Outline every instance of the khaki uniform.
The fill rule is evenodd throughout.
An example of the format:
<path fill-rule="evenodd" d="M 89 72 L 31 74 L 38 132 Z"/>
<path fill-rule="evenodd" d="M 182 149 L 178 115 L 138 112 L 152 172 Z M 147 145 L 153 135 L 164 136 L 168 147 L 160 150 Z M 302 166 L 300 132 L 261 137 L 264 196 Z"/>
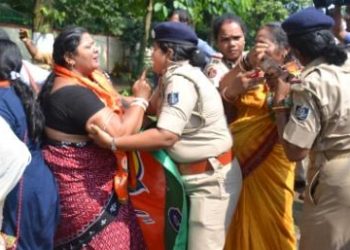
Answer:
<path fill-rule="evenodd" d="M 215 157 L 229 150 L 232 145 L 232 138 L 227 125 L 220 96 L 217 90 L 200 70 L 187 63 L 178 63 L 168 68 L 167 72 L 162 78 L 162 100 L 159 109 L 157 127 L 167 130 L 179 135 L 180 139 L 168 152 L 177 163 L 189 163 L 201 160 L 208 159 L 215 170 L 194 175 L 182 175 L 186 192 L 190 200 L 189 231 L 188 249 L 224 249 L 225 237 L 231 218 L 236 206 L 241 186 L 241 173 L 237 160 L 224 167 Z"/>
<path fill-rule="evenodd" d="M 216 88 L 219 88 L 219 84 L 224 75 L 229 72 L 229 70 L 233 68 L 236 65 L 224 59 L 212 58 L 205 68 L 204 73 L 209 79 Z"/>
<path fill-rule="evenodd" d="M 305 199 L 301 230 L 301 237 L 300 250 L 331 250 L 350 249 L 350 130 L 350 65 L 348 60 L 342 67 L 326 64 L 319 58 L 307 65 L 302 74 L 303 83 L 292 87 L 293 106 L 290 118 L 285 128 L 283 136 L 285 140 L 302 148 L 311 149 L 307 195 Z"/>

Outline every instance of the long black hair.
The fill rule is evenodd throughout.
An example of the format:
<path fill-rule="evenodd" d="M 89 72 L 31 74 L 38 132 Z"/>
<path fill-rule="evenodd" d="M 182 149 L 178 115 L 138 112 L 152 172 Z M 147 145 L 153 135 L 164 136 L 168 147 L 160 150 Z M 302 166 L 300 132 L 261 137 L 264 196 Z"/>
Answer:
<path fill-rule="evenodd" d="M 171 42 L 156 41 L 159 47 L 162 51 L 163 53 L 167 53 L 171 48 L 173 50 L 173 54 L 172 61 L 177 62 L 177 61 L 188 60 L 192 66 L 203 68 L 204 67 L 206 63 L 205 59 L 205 55 L 198 49 L 196 45 L 188 43 L 189 44 L 182 44 Z"/>
<path fill-rule="evenodd" d="M 54 63 L 60 66 L 68 68 L 67 61 L 66 63 L 65 57 L 68 53 L 74 55 L 80 43 L 82 35 L 89 32 L 85 28 L 74 26 L 68 26 L 57 36 L 54 42 L 53 49 L 53 59 Z M 42 106 L 44 106 L 44 101 L 51 91 L 52 90 L 53 84 L 55 78 L 55 74 L 51 73 L 47 79 L 41 90 L 40 94 L 38 99 Z"/>
<path fill-rule="evenodd" d="M 24 83 L 20 80 L 19 75 L 22 65 L 22 57 L 19 49 L 16 44 L 9 40 L 5 39 L 0 39 L 0 81 L 6 80 L 10 81 L 10 82 L 21 101 L 25 110 L 28 127 L 28 134 L 29 138 L 36 142 L 40 142 L 41 137 L 43 132 L 45 122 L 43 113 L 36 99 L 34 92 Z"/>
<path fill-rule="evenodd" d="M 339 66 L 343 65 L 347 58 L 347 54 L 345 48 L 335 43 L 335 38 L 330 30 L 320 30 L 298 35 L 294 35 L 288 36 L 288 40 L 291 47 L 298 50 L 302 56 L 310 60 L 313 60 L 319 57 L 323 57 L 328 64 L 333 64 Z"/>

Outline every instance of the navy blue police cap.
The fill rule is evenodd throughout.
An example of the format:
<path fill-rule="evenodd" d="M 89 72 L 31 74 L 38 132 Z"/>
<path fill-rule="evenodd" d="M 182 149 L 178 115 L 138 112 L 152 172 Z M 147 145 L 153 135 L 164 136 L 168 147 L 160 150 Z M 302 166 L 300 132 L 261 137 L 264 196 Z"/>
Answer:
<path fill-rule="evenodd" d="M 330 17 L 325 14 L 320 10 L 313 7 L 309 7 L 293 14 L 282 23 L 282 29 L 286 32 L 288 36 L 299 35 L 319 30 L 330 29 L 334 24 L 334 20 Z"/>
<path fill-rule="evenodd" d="M 183 23 L 177 22 L 164 22 L 157 24 L 153 31 L 154 32 L 152 35 L 156 42 L 157 41 L 170 42 L 182 44 L 190 44 L 197 45 L 198 41 L 198 38 L 196 34 L 193 29 L 189 26 Z"/>

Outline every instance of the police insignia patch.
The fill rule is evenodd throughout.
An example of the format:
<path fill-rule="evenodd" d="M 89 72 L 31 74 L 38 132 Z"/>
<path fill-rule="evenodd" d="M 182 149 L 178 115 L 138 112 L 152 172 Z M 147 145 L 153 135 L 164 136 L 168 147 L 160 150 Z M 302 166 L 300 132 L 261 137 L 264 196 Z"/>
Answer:
<path fill-rule="evenodd" d="M 172 92 L 168 94 L 167 97 L 167 101 L 170 106 L 172 106 L 178 103 L 179 101 L 179 93 L 177 92 Z"/>
<path fill-rule="evenodd" d="M 306 106 L 301 105 L 297 105 L 295 111 L 295 117 L 300 121 L 302 121 L 306 120 L 309 114 L 310 109 Z"/>
<path fill-rule="evenodd" d="M 217 70 L 215 68 L 211 68 L 209 69 L 207 74 L 209 78 L 214 78 L 217 74 Z"/>

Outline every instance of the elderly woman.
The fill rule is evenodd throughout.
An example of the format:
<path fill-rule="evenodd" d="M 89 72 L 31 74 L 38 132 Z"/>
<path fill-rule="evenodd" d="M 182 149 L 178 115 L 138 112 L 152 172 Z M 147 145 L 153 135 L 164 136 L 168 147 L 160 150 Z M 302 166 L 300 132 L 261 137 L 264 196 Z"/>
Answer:
<path fill-rule="evenodd" d="M 44 161 L 42 155 L 40 147 L 41 137 L 44 126 L 44 119 L 42 111 L 31 89 L 21 81 L 19 72 L 22 66 L 22 58 L 19 49 L 16 44 L 8 40 L 0 40 L 0 115 L 9 125 L 18 138 L 24 142 L 30 151 L 32 160 L 26 167 L 21 180 L 10 193 L 6 199 L 4 207 L 4 218 L 1 230 L 7 241 L 7 248 L 28 249 L 33 249 L 44 250 L 53 248 L 54 235 L 58 221 L 58 193 L 56 183 L 54 177 Z M 1 156 L 1 161 L 5 157 L 5 162 L 11 158 L 11 156 Z M 1 189 L 6 189 L 7 183 L 1 183 Z M 3 140 L 3 135 L 1 131 L 1 140 Z M 2 167 L 6 165 L 1 164 Z"/>
<path fill-rule="evenodd" d="M 234 113 L 233 121 L 230 125 L 231 132 L 235 139 L 234 151 L 240 164 L 244 178 L 242 191 L 227 239 L 226 249 L 287 249 L 291 250 L 296 248 L 296 242 L 294 232 L 294 226 L 292 214 L 294 174 L 294 164 L 287 159 L 282 146 L 278 140 L 277 128 L 274 122 L 271 100 L 273 96 L 275 80 L 271 74 L 279 70 L 279 66 L 289 62 L 289 48 L 286 35 L 278 23 L 270 23 L 261 27 L 256 35 L 254 48 L 237 63 L 236 67 L 224 76 L 220 83 L 221 94 L 224 101 L 231 104 L 226 106 L 230 113 Z M 257 64 L 260 58 L 264 58 L 264 62 L 261 66 Z"/>
<path fill-rule="evenodd" d="M 150 150 L 164 148 L 177 163 L 190 204 L 189 219 L 189 234 L 188 249 L 223 249 L 227 230 L 238 199 L 241 183 L 241 175 L 238 163 L 231 153 L 232 139 L 227 127 L 220 95 L 215 88 L 201 71 L 193 62 L 198 52 L 196 45 L 198 40 L 194 31 L 185 24 L 172 22 L 165 22 L 155 26 L 155 42 L 152 56 L 154 72 L 161 76 L 161 82 L 158 87 L 157 112 L 158 119 L 156 128 L 149 129 L 138 134 L 113 138 L 95 126 L 92 127 L 92 136 L 106 147 L 116 146 L 116 148 L 129 150 L 133 149 Z"/>
<path fill-rule="evenodd" d="M 332 19 L 314 8 L 307 8 L 289 17 L 282 25 L 288 36 L 289 43 L 295 55 L 305 67 L 300 77 L 301 83 L 292 86 L 292 105 L 291 109 L 283 105 L 290 86 L 284 77 L 280 77 L 277 85 L 273 103 L 276 110 L 276 120 L 280 139 L 287 155 L 290 160 L 299 160 L 311 153 L 308 177 L 309 181 L 302 219 L 300 249 L 305 250 L 333 250 L 350 249 L 350 167 L 350 87 L 349 83 L 350 75 L 350 67 L 346 51 L 335 43 L 334 37 L 330 29 L 334 23 Z"/>
<path fill-rule="evenodd" d="M 143 238 L 132 206 L 127 200 L 127 194 L 124 176 L 120 176 L 121 168 L 125 167 L 125 153 L 120 151 L 114 154 L 93 144 L 87 135 L 87 127 L 93 123 L 98 124 L 114 136 L 128 135 L 139 130 L 147 104 L 147 100 L 150 95 L 150 87 L 142 77 L 134 86 L 134 94 L 139 98 L 135 98 L 128 109 L 124 110 L 121 104 L 121 99 L 103 73 L 99 71 L 98 52 L 94 41 L 90 35 L 84 28 L 76 27 L 68 27 L 55 39 L 53 57 L 55 64 L 52 75 L 42 89 L 40 97 L 46 119 L 46 145 L 43 150 L 45 159 L 54 173 L 59 186 L 61 214 L 60 222 L 56 236 L 55 245 L 57 249 L 71 248 L 78 249 L 86 247 L 88 249 L 144 249 Z"/>

